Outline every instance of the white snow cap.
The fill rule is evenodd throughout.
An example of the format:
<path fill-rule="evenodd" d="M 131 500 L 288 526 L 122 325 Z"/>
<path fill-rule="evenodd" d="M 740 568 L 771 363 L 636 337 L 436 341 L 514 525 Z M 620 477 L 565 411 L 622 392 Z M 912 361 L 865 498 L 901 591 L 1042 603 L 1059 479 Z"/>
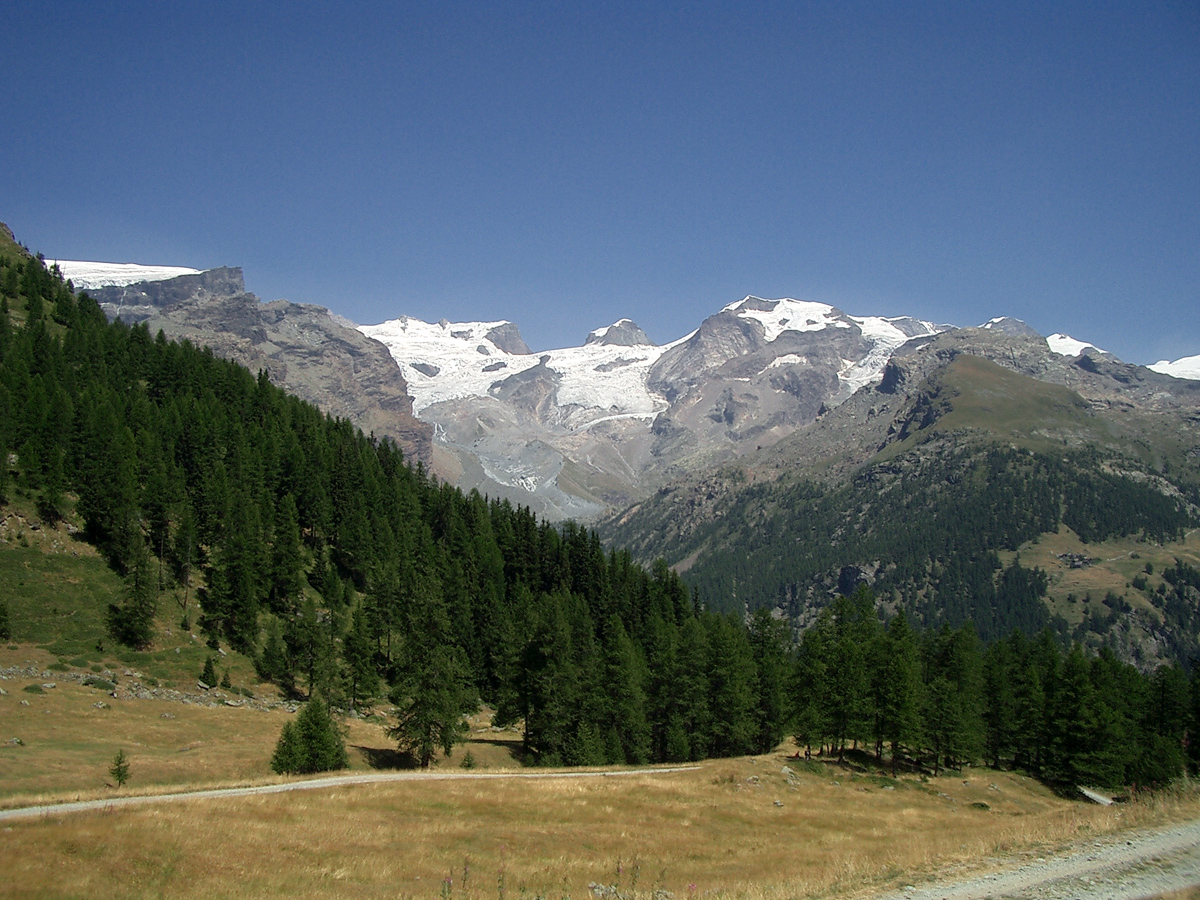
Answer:
<path fill-rule="evenodd" d="M 764 328 L 766 341 L 773 341 L 786 331 L 802 332 L 823 330 L 828 327 L 848 328 L 852 327 L 840 317 L 834 307 L 823 303 L 791 299 L 767 300 L 753 296 L 748 296 L 742 300 L 727 305 L 720 312 L 735 312 L 739 317 L 758 321 Z M 757 307 L 768 304 L 774 304 L 768 310 Z"/>
<path fill-rule="evenodd" d="M 1047 345 L 1051 351 L 1059 355 L 1073 357 L 1081 355 L 1087 348 L 1102 353 L 1106 352 L 1092 344 L 1083 342 L 1061 333 L 1055 333 L 1046 338 Z"/>
<path fill-rule="evenodd" d="M 1162 360 L 1148 367 L 1152 370 L 1160 373 L 1178 378 L 1193 380 L 1200 380 L 1200 355 L 1181 358 L 1174 361 Z"/>
<path fill-rule="evenodd" d="M 202 270 L 187 267 L 167 266 L 153 266 L 134 264 L 46 259 L 47 267 L 57 265 L 64 278 L 71 280 L 76 288 L 85 290 L 111 286 L 127 286 L 135 283 L 168 280 L 182 275 L 199 274 Z"/>

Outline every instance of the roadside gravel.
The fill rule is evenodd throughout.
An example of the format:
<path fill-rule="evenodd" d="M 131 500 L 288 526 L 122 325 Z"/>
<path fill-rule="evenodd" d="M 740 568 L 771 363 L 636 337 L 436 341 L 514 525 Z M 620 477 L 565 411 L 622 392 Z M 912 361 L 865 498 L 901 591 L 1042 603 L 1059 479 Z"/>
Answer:
<path fill-rule="evenodd" d="M 1015 867 L 1003 867 L 992 873 L 960 878 L 951 877 L 928 884 L 907 886 L 899 891 L 879 896 L 877 900 L 1072 900 L 1141 900 L 1200 885 L 1200 821 L 1183 825 L 1149 831 L 1133 832 L 1078 844 L 1059 854 L 1022 862 Z"/>

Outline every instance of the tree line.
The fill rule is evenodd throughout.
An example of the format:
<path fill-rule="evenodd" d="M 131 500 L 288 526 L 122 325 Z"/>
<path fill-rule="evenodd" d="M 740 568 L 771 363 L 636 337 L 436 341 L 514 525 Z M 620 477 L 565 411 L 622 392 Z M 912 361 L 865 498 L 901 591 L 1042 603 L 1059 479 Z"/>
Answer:
<path fill-rule="evenodd" d="M 1106 786 L 1164 784 L 1200 764 L 1200 669 L 1189 675 L 1178 665 L 1165 665 L 1148 674 L 1116 659 L 1107 647 L 1090 657 L 1078 643 L 1066 649 L 1049 628 L 1031 639 L 1018 631 L 983 648 L 971 623 L 917 633 L 902 608 L 884 625 L 879 620 L 873 595 L 863 586 L 850 597 L 839 597 L 801 637 L 794 668 L 794 731 L 797 742 L 840 755 L 853 748 L 898 765 L 934 771 L 982 761 L 996 768 L 1018 768 L 1055 783 Z"/>

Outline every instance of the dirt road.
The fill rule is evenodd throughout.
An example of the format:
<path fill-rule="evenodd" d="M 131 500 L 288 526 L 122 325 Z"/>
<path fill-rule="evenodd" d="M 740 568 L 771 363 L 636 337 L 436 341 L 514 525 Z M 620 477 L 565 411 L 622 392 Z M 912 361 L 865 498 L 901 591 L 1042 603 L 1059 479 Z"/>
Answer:
<path fill-rule="evenodd" d="M 878 898 L 882 900 L 1076 900 L 1140 900 L 1200 885 L 1200 821 L 1153 831 L 1135 832 L 1077 844 L 1063 853 L 1010 866 L 986 875 L 947 879 L 929 884 L 914 885 Z"/>
<path fill-rule="evenodd" d="M 270 785 L 139 796 L 115 796 L 111 798 L 0 810 L 0 823 L 93 810 L 106 810 L 162 803 L 268 794 L 300 790 L 311 790 L 365 784 L 415 780 L 520 779 L 625 777 L 634 775 L 659 774 L 697 770 L 698 765 L 610 771 L 522 772 L 498 773 L 403 772 L 332 776 Z"/>

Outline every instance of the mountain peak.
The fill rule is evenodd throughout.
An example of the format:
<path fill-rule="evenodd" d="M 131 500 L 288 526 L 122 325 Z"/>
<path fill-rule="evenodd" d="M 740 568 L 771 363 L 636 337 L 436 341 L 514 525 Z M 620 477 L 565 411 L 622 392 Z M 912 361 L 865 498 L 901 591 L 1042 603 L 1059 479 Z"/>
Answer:
<path fill-rule="evenodd" d="M 596 329 L 590 333 L 585 340 L 584 346 L 598 344 L 603 345 L 626 346 L 656 346 L 653 342 L 637 324 L 628 318 L 623 318 L 611 325 Z"/>
<path fill-rule="evenodd" d="M 979 327 L 1018 337 L 1041 337 L 1040 333 L 1023 321 L 1014 317 L 1002 316 L 993 318 Z"/>

